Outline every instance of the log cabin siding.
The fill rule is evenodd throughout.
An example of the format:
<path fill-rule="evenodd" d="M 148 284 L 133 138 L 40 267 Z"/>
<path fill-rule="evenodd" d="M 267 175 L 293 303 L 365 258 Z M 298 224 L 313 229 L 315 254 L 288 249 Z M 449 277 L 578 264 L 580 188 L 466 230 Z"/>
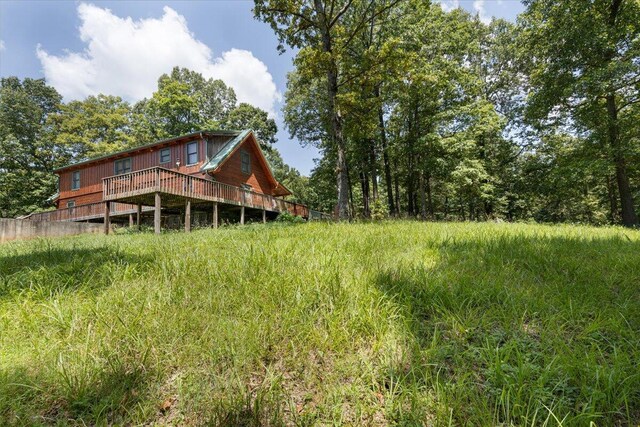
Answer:
<path fill-rule="evenodd" d="M 246 138 L 244 142 L 238 147 L 224 163 L 221 167 L 219 172 L 214 175 L 216 181 L 236 186 L 240 186 L 244 184 L 250 185 L 254 191 L 269 195 L 273 195 L 274 186 L 267 176 L 264 168 L 261 162 L 256 146 L 252 138 Z M 243 150 L 250 153 L 251 172 L 249 175 L 242 173 L 241 164 L 241 153 Z"/>
<path fill-rule="evenodd" d="M 208 178 L 207 174 L 200 173 L 200 169 L 207 160 L 207 144 L 205 139 L 196 138 L 190 140 L 170 143 L 147 148 L 139 151 L 117 155 L 88 164 L 60 171 L 59 192 L 57 208 L 66 208 L 68 201 L 73 200 L 76 205 L 99 202 L 102 200 L 102 178 L 115 175 L 115 160 L 131 158 L 131 170 L 134 171 L 159 166 L 186 174 Z M 187 144 L 194 141 L 198 141 L 198 163 L 186 167 L 186 148 Z M 160 164 L 160 151 L 168 147 L 171 151 L 171 158 L 169 163 Z M 76 190 L 71 190 L 72 173 L 80 170 L 80 188 Z M 175 166 L 179 159 L 180 167 Z"/>

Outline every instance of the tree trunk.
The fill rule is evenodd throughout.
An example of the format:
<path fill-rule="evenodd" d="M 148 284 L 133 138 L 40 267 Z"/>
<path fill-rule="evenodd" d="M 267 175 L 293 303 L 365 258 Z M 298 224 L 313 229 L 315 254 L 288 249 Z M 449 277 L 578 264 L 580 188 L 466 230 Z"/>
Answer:
<path fill-rule="evenodd" d="M 426 211 L 426 203 L 425 186 L 425 182 L 424 173 L 421 169 L 419 172 L 419 182 L 420 190 L 419 188 L 420 204 L 420 214 L 421 220 L 425 221 L 427 216 Z"/>
<path fill-rule="evenodd" d="M 635 227 L 639 225 L 638 217 L 635 211 L 633 198 L 627 173 L 625 154 L 620 139 L 619 125 L 615 91 L 611 88 L 606 96 L 607 114 L 608 119 L 607 124 L 609 143 L 612 150 L 617 182 L 621 205 L 622 223 L 625 227 Z M 608 21 L 608 25 L 612 31 L 616 30 L 616 20 L 623 2 L 622 0 L 613 0 L 611 4 L 610 13 Z M 613 59 L 615 55 L 615 50 L 610 48 L 605 51 L 605 62 L 610 63 Z"/>
<path fill-rule="evenodd" d="M 368 140 L 369 144 L 370 151 L 369 153 L 370 157 L 369 162 L 370 166 L 371 182 L 372 197 L 375 202 L 378 198 L 377 172 L 377 165 L 375 141 L 374 139 Z"/>
<path fill-rule="evenodd" d="M 622 224 L 626 227 L 635 227 L 639 225 L 638 218 L 635 212 L 634 203 L 627 173 L 626 160 L 621 144 L 619 133 L 616 102 L 614 93 L 609 93 L 606 98 L 607 103 L 608 125 L 608 133 L 609 141 L 613 154 L 613 159 L 615 167 L 617 184 L 620 197 L 622 216 Z"/>
<path fill-rule="evenodd" d="M 365 218 L 370 218 L 370 202 L 369 204 L 370 194 L 369 181 L 366 172 L 362 171 L 360 173 L 360 178 L 363 197 L 363 214 Z"/>
<path fill-rule="evenodd" d="M 394 175 L 395 197 L 395 208 L 394 213 L 396 217 L 400 216 L 401 210 L 400 197 L 398 172 L 398 168 L 397 159 L 394 163 L 395 168 L 396 172 Z"/>
<path fill-rule="evenodd" d="M 326 18 L 323 5 L 321 0 L 314 0 L 314 6 L 315 10 L 319 17 L 323 44 L 323 51 L 329 54 L 330 58 L 330 62 L 327 71 L 327 87 L 329 103 L 329 111 L 331 119 L 330 138 L 337 151 L 337 161 L 336 168 L 338 200 L 338 218 L 341 220 L 349 219 L 351 215 L 349 207 L 349 180 L 346 159 L 346 146 L 343 133 L 343 119 L 337 106 L 338 84 L 338 68 L 332 53 L 332 40 L 329 23 Z"/>
<path fill-rule="evenodd" d="M 387 137 L 386 136 L 386 130 L 384 120 L 384 116 L 381 102 L 379 102 L 378 111 L 378 123 L 380 132 L 380 136 L 383 154 L 384 171 L 388 205 L 389 207 L 389 211 L 392 215 L 396 214 L 396 206 L 394 205 L 393 186 L 392 180 Z M 375 91 L 375 95 L 378 99 L 380 96 L 380 91 L 379 87 L 376 87 Z"/>
<path fill-rule="evenodd" d="M 427 173 L 426 178 L 426 183 L 427 201 L 428 209 L 431 220 L 435 219 L 434 213 L 434 209 L 432 197 L 431 180 L 431 178 L 430 173 Z"/>
<path fill-rule="evenodd" d="M 606 179 L 607 193 L 609 201 L 610 209 L 610 223 L 614 224 L 618 223 L 619 217 L 619 210 L 617 204 L 617 196 L 613 181 L 611 176 L 607 175 Z"/>

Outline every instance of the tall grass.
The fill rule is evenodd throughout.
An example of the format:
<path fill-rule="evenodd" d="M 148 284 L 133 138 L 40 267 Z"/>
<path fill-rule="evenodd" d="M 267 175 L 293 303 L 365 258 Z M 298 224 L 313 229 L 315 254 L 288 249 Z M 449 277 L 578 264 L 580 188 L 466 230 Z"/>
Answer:
<path fill-rule="evenodd" d="M 276 425 L 590 425 L 636 425 L 640 417 L 640 233 L 626 230 L 562 226 L 392 222 L 376 224 L 273 224 L 159 235 L 93 236 L 11 243 L 0 246 L 0 425 L 69 424 Z"/>

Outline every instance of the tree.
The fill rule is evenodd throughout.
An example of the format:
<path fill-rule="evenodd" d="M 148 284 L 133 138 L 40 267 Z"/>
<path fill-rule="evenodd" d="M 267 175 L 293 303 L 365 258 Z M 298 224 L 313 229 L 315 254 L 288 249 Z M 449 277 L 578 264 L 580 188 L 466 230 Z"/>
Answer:
<path fill-rule="evenodd" d="M 44 206 L 46 199 L 55 193 L 56 181 L 52 171 L 69 160 L 70 156 L 64 147 L 57 144 L 48 123 L 49 116 L 59 111 L 62 96 L 52 87 L 47 86 L 44 79 L 33 79 L 27 78 L 21 81 L 16 76 L 0 79 L 0 217 L 11 217 L 28 213 Z"/>
<path fill-rule="evenodd" d="M 163 74 L 158 81 L 158 89 L 148 101 L 143 101 L 144 111 L 143 119 L 147 120 L 155 130 L 154 139 L 161 139 L 190 133 L 202 128 L 205 120 L 201 115 L 197 100 L 192 93 L 192 89 L 188 83 L 173 79 Z"/>
<path fill-rule="evenodd" d="M 553 0 L 526 0 L 527 9 L 520 21 L 525 56 L 530 68 L 532 92 L 527 115 L 541 127 L 559 124 L 600 140 L 602 149 L 607 151 L 614 167 L 623 225 L 630 227 L 639 225 L 635 208 L 628 170 L 628 159 L 632 150 L 622 117 L 640 102 L 640 64 L 637 59 L 640 55 L 640 4 L 635 0 L 567 0 L 560 4 Z"/>
<path fill-rule="evenodd" d="M 142 100 L 135 104 L 133 108 L 134 122 L 134 135 L 139 144 L 189 133 L 203 129 L 216 129 L 224 126 L 230 112 L 236 108 L 236 93 L 221 80 L 205 79 L 200 73 L 184 68 L 175 67 L 170 74 L 163 74 L 158 80 L 158 90 L 154 92 L 151 98 Z"/>
<path fill-rule="evenodd" d="M 229 113 L 236 107 L 237 101 L 234 89 L 227 86 L 222 80 L 210 78 L 206 79 L 199 73 L 186 68 L 174 67 L 170 75 L 162 75 L 169 78 L 173 81 L 179 82 L 187 85 L 189 96 L 195 100 L 197 106 L 198 114 L 204 121 L 206 128 L 213 129 L 219 127 L 226 119 Z"/>
<path fill-rule="evenodd" d="M 49 117 L 57 143 L 66 147 L 72 161 L 80 161 L 128 148 L 134 145 L 135 141 L 131 133 L 132 121 L 132 113 L 130 105 L 119 97 L 100 94 L 96 96 L 90 96 L 82 101 L 74 101 L 61 105 L 60 111 L 53 114 Z"/>
<path fill-rule="evenodd" d="M 270 24 L 281 42 L 279 49 L 284 50 L 283 43 L 300 50 L 295 61 L 298 71 L 316 77 L 324 76 L 330 124 L 329 131 L 329 143 L 337 152 L 336 167 L 338 198 L 338 215 L 340 219 L 348 219 L 351 215 L 349 208 L 349 181 L 346 154 L 346 141 L 343 133 L 344 117 L 339 101 L 342 57 L 357 35 L 362 32 L 368 23 L 375 20 L 400 1 L 355 0 L 315 0 L 311 1 L 289 0 L 255 0 L 254 13 L 257 18 Z"/>
<path fill-rule="evenodd" d="M 260 108 L 251 105 L 247 103 L 241 103 L 237 106 L 229 111 L 222 123 L 222 127 L 226 129 L 252 129 L 260 142 L 262 149 L 267 152 L 272 150 L 272 147 L 277 141 L 276 135 L 278 130 L 274 119 L 268 117 L 268 113 Z"/>

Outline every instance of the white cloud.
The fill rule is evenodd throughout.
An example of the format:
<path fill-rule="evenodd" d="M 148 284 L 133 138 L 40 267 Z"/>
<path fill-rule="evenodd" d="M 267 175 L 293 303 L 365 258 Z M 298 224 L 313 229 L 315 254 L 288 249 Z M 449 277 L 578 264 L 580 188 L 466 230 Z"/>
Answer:
<path fill-rule="evenodd" d="M 460 6 L 459 1 L 460 0 L 439 0 L 440 5 L 444 12 L 449 12 L 459 7 Z"/>
<path fill-rule="evenodd" d="M 185 18 L 166 5 L 162 17 L 136 20 L 130 17 L 122 18 L 115 15 L 109 10 L 83 3 L 78 6 L 78 14 L 82 23 L 79 29 L 80 38 L 87 45 L 82 52 L 67 52 L 59 56 L 49 54 L 39 44 L 36 53 L 41 62 L 46 79 L 67 99 L 78 99 L 98 93 L 117 95 L 133 101 L 150 96 L 157 86 L 157 79 L 161 74 L 170 72 L 174 66 L 185 67 L 201 73 L 206 77 L 221 79 L 235 90 L 239 101 L 247 102 L 264 109 L 275 115 L 275 103 L 282 98 L 265 64 L 247 50 L 233 49 L 222 53 L 220 57 L 214 57 L 209 47 L 197 39 L 189 29 Z"/>
<path fill-rule="evenodd" d="M 479 18 L 483 23 L 488 24 L 491 22 L 491 16 L 487 15 L 487 13 L 485 7 L 485 0 L 475 0 L 473 3 L 473 8 L 478 14 Z"/>
<path fill-rule="evenodd" d="M 0 51 L 2 51 L 6 50 L 5 44 L 3 40 L 0 40 Z"/>

